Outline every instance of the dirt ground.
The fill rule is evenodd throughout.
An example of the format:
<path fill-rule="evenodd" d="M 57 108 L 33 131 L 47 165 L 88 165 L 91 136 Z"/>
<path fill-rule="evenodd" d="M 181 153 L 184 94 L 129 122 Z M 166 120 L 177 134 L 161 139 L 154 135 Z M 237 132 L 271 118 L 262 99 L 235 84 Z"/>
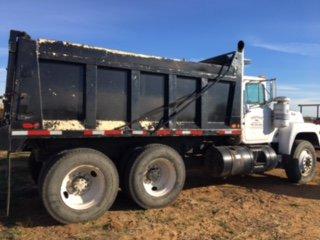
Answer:
<path fill-rule="evenodd" d="M 194 171 L 188 174 L 186 186 L 178 199 L 173 205 L 164 209 L 144 211 L 140 209 L 129 199 L 120 193 L 112 209 L 99 220 L 81 224 L 73 224 L 66 226 L 59 225 L 48 216 L 37 194 L 37 189 L 28 175 L 25 158 L 19 156 L 14 162 L 13 210 L 11 218 L 7 219 L 1 216 L 0 221 L 0 239 L 87 239 L 189 239 L 320 239 L 320 177 L 310 184 L 303 186 L 293 185 L 288 182 L 282 170 L 275 170 L 262 175 L 229 178 L 225 180 L 216 180 Z M 0 203 L 3 210 L 5 203 L 5 197 L 4 174 L 3 167 L 1 173 Z M 4 165 L 5 161 L 1 160 L 0 165 Z"/>

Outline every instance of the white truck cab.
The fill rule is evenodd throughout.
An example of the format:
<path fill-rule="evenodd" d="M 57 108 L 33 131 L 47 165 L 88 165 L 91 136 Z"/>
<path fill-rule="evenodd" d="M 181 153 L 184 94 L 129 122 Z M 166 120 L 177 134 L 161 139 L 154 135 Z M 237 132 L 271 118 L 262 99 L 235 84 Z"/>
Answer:
<path fill-rule="evenodd" d="M 282 157 L 285 170 L 289 178 L 296 180 L 299 178 L 299 182 L 307 182 L 301 179 L 306 175 L 310 181 L 310 171 L 315 171 L 316 157 L 314 148 L 319 146 L 320 138 L 320 126 L 312 123 L 305 123 L 301 113 L 296 111 L 290 111 L 289 106 L 290 99 L 283 97 L 274 97 L 275 81 L 263 77 L 243 76 L 243 106 L 242 129 L 242 143 L 247 145 L 254 144 L 268 144 L 276 146 L 278 156 Z"/>

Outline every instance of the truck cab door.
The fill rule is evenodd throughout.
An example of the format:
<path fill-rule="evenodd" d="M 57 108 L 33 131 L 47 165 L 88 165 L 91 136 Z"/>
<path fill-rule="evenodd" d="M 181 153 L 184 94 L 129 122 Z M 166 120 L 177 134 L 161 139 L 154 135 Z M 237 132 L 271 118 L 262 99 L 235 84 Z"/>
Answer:
<path fill-rule="evenodd" d="M 273 130 L 272 119 L 272 110 L 266 100 L 266 95 L 265 84 L 260 81 L 249 81 L 245 82 L 244 93 L 244 115 L 242 120 L 243 129 L 243 133 L 242 142 L 250 144 L 266 143 L 272 141 Z"/>

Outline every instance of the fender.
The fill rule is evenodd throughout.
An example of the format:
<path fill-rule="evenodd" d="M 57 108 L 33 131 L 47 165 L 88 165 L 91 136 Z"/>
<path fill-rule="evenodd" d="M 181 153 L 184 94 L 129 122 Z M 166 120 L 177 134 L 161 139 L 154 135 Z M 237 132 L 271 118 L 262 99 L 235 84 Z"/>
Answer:
<path fill-rule="evenodd" d="M 279 146 L 279 153 L 281 154 L 285 154 L 290 155 L 291 151 L 294 141 L 296 137 L 299 133 L 314 133 L 317 137 L 317 138 L 320 143 L 320 135 L 319 137 L 320 131 L 320 126 L 312 123 L 289 123 L 291 124 L 287 127 L 280 129 L 279 130 L 279 142 L 278 140 Z"/>

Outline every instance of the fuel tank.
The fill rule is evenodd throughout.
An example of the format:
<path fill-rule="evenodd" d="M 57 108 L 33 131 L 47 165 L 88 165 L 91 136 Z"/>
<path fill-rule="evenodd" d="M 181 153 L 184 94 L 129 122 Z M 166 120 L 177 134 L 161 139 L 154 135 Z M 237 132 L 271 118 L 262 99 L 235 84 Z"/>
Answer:
<path fill-rule="evenodd" d="M 217 177 L 225 177 L 233 175 L 244 175 L 254 173 L 259 173 L 264 172 L 270 170 L 274 168 L 278 165 L 278 161 L 277 154 L 272 147 L 265 145 L 260 146 L 254 146 L 250 147 L 244 146 L 212 146 L 208 148 L 205 154 L 205 164 L 206 168 L 212 176 Z"/>

